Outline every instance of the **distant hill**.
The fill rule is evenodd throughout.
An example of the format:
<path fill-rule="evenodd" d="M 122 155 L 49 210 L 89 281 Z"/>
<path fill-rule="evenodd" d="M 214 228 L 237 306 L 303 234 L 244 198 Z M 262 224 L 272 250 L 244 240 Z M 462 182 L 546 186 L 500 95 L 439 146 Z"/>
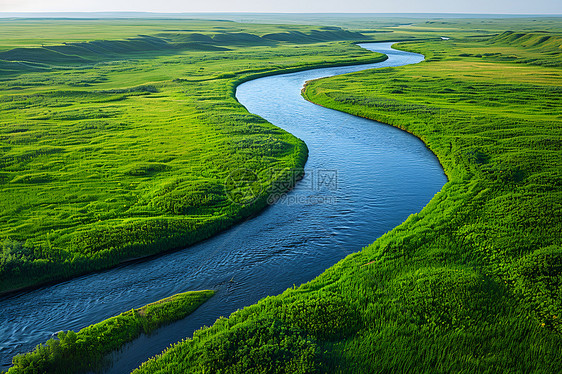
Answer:
<path fill-rule="evenodd" d="M 170 32 L 160 33 L 155 36 L 140 35 L 136 37 L 123 40 L 98 40 L 82 42 L 65 43 L 61 45 L 16 48 L 0 53 L 0 71 L 5 65 L 10 71 L 23 70 L 30 71 L 30 66 L 21 63 L 32 64 L 44 64 L 53 66 L 64 65 L 78 65 L 91 63 L 148 52 L 178 50 L 225 50 L 230 45 L 234 46 L 245 45 L 268 45 L 280 43 L 313 43 L 329 41 L 350 40 L 364 40 L 369 38 L 358 32 L 352 32 L 336 27 L 324 27 L 317 30 L 312 30 L 307 33 L 295 31 L 272 33 L 261 36 L 252 33 L 236 32 L 218 32 L 207 34 L 188 32 Z"/>
<path fill-rule="evenodd" d="M 519 32 L 507 31 L 489 40 L 490 42 L 498 44 L 507 44 L 511 45 L 538 49 L 545 52 L 555 52 L 562 53 L 562 35 L 548 32 L 533 32 L 527 33 Z"/>

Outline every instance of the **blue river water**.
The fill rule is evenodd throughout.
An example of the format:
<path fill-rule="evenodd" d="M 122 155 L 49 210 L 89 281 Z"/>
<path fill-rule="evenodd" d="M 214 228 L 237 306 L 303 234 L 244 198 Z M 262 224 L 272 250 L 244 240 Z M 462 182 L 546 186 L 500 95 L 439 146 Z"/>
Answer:
<path fill-rule="evenodd" d="M 387 54 L 390 58 L 380 63 L 318 69 L 261 78 L 244 83 L 237 88 L 236 97 L 247 109 L 305 141 L 309 149 L 305 177 L 285 196 L 259 214 L 206 241 L 179 251 L 76 278 L 68 281 L 0 298 L 0 369 L 7 369 L 14 354 L 29 351 L 59 330 L 79 329 L 125 311 L 177 293 L 191 290 L 214 289 L 218 293 L 189 317 L 160 329 L 148 336 L 143 335 L 113 355 L 112 360 L 106 371 L 110 373 L 129 372 L 141 363 L 174 343 L 192 335 L 193 331 L 269 295 L 279 294 L 289 287 L 307 282 L 347 255 L 360 250 L 425 206 L 447 180 L 437 159 L 416 137 L 390 126 L 321 107 L 304 100 L 300 94 L 303 84 L 308 80 L 374 68 L 392 67 L 416 63 L 423 61 L 423 56 L 391 49 L 392 43 L 365 43 L 362 48 Z"/>

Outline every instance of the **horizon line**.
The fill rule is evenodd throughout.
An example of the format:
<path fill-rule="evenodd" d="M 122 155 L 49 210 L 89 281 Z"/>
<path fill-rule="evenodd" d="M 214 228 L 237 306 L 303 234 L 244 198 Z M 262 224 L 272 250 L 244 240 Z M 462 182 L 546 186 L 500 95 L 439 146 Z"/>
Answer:
<path fill-rule="evenodd" d="M 436 12 L 345 12 L 261 12 L 239 11 L 208 11 L 186 12 L 167 12 L 139 11 L 119 10 L 117 11 L 0 11 L 0 15 L 9 14 L 14 16 L 19 15 L 41 14 L 42 15 L 65 14 L 139 14 L 162 15 L 202 15 L 223 14 L 244 15 L 242 14 L 257 15 L 297 15 L 301 14 L 306 15 L 314 14 L 323 15 L 371 15 L 457 15 L 508 16 L 562 16 L 562 13 L 482 13 Z"/>

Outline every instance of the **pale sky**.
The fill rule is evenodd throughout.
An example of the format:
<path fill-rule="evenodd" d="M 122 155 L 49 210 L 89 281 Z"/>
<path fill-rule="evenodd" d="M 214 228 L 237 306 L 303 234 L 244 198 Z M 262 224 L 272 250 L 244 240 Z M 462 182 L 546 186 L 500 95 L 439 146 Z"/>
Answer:
<path fill-rule="evenodd" d="M 299 0 L 277 0 L 273 1 L 243 0 L 0 0 L 0 12 L 79 12 L 102 11 L 171 12 L 259 12 L 264 13 L 285 12 L 290 13 L 307 12 L 322 13 L 337 12 L 360 13 L 460 13 L 511 14 L 562 14 L 562 0 L 556 0 L 440 0 Z"/>

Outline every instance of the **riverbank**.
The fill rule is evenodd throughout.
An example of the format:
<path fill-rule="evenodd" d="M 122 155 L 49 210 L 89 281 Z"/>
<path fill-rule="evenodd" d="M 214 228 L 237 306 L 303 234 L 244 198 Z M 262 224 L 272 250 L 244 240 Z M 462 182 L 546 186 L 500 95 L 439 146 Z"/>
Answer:
<path fill-rule="evenodd" d="M 329 107 L 403 128 L 419 137 L 438 156 L 450 180 L 422 211 L 359 252 L 347 257 L 314 280 L 238 312 L 143 364 L 136 372 L 143 373 L 180 368 L 187 372 L 196 366 L 211 371 L 245 372 L 275 367 L 281 372 L 369 372 L 390 371 L 433 372 L 485 371 L 489 370 L 555 372 L 561 369 L 559 274 L 562 255 L 560 248 L 560 161 L 561 123 L 554 110 L 559 104 L 558 86 L 560 71 L 555 68 L 504 62 L 495 45 L 471 40 L 451 40 L 402 45 L 405 49 L 429 55 L 428 62 L 402 68 L 373 70 L 311 82 L 304 93 L 309 99 Z M 550 54 L 526 49 L 523 55 L 537 54 L 543 62 Z M 274 352 L 266 348 L 272 340 L 279 348 Z M 468 49 L 478 49 L 482 57 L 472 56 Z M 509 44 L 509 54 L 519 50 Z"/>
<path fill-rule="evenodd" d="M 247 34 L 233 33 L 212 22 L 196 24 L 202 33 L 219 33 L 233 39 L 228 47 L 213 39 L 193 50 L 194 45 L 182 44 L 174 38 L 205 38 L 192 33 L 169 35 L 166 40 L 154 39 L 164 46 L 161 54 L 145 40 L 128 39 L 119 43 L 132 48 L 151 47 L 144 54 L 123 49 L 114 51 L 118 63 L 89 62 L 83 66 L 66 66 L 64 71 L 59 71 L 49 52 L 38 47 L 4 52 L 7 58 L 18 52 L 54 65 L 43 71 L 10 71 L 10 79 L 0 82 L 0 89 L 7 94 L 2 104 L 5 150 L 1 158 L 0 186 L 4 198 L 0 207 L 1 216 L 0 295 L 12 294 L 114 267 L 134 259 L 145 258 L 187 247 L 213 236 L 263 210 L 267 205 L 270 190 L 283 186 L 289 190 L 294 184 L 293 172 L 304 167 L 307 157 L 306 145 L 291 135 L 245 113 L 234 97 L 235 86 L 254 77 L 325 66 L 333 66 L 380 61 L 384 56 L 371 54 L 348 42 L 330 41 L 346 37 L 346 32 L 325 34 L 323 43 L 272 42 L 250 33 L 284 27 L 245 25 Z M 225 188 L 225 180 L 248 166 L 261 178 L 256 184 L 261 194 L 241 204 L 232 200 Z M 88 77 L 80 81 L 78 69 L 87 69 Z M 277 173 L 266 176 L 268 169 L 275 169 Z M 35 127 L 19 126 L 30 121 Z M 106 48 L 117 43 L 105 41 Z M 88 46 L 81 42 L 76 47 Z"/>
<path fill-rule="evenodd" d="M 42 373 L 78 373 L 88 371 L 96 371 L 104 367 L 103 357 L 109 353 L 119 349 L 142 334 L 148 334 L 156 329 L 172 322 L 186 317 L 213 296 L 215 291 L 195 291 L 177 294 L 108 319 L 84 328 L 77 332 L 71 331 L 62 331 L 57 334 L 57 338 L 48 340 L 45 345 L 40 344 L 34 351 L 13 357 L 13 366 L 6 372 L 16 374 L 44 372 Z"/>
<path fill-rule="evenodd" d="M 113 357 L 112 373 L 127 372 L 137 367 L 144 361 L 205 325 L 210 325 L 221 316 L 225 316 L 268 295 L 279 294 L 288 287 L 309 281 L 343 257 L 399 224 L 412 212 L 419 211 L 441 187 L 445 181 L 441 168 L 435 158 L 418 139 L 389 126 L 372 126 L 371 122 L 321 108 L 303 100 L 299 93 L 304 81 L 320 76 L 360 70 L 373 66 L 386 66 L 420 61 L 423 57 L 390 49 L 390 43 L 382 43 L 392 58 L 376 64 L 317 69 L 256 79 L 238 86 L 236 95 L 240 102 L 254 113 L 302 139 L 314 150 L 323 149 L 308 158 L 306 175 L 286 197 L 250 220 L 192 247 L 187 251 L 179 251 L 146 261 L 139 261 L 108 271 L 88 275 L 60 284 L 4 299 L 0 314 L 12 316 L 2 327 L 2 336 L 6 338 L 1 355 L 11 361 L 13 354 L 29 349 L 47 338 L 54 331 L 79 328 L 128 308 L 132 305 L 141 305 L 187 289 L 217 289 L 217 295 L 189 317 L 134 341 Z M 380 140 L 377 145 L 367 144 L 357 139 L 358 132 Z M 340 182 L 323 186 L 320 182 L 324 177 L 334 177 L 334 169 Z M 390 175 L 401 180 L 400 184 L 384 182 Z M 335 131 L 338 135 L 337 145 L 329 140 Z M 363 214 L 368 206 L 370 215 Z M 353 153 L 341 151 L 353 148 Z M 326 197 L 320 204 L 318 198 Z M 28 332 L 23 338 L 21 331 Z"/>
<path fill-rule="evenodd" d="M 0 297 L 31 290 L 65 281 L 72 278 L 93 272 L 107 270 L 133 261 L 144 260 L 167 253 L 183 249 L 212 237 L 236 224 L 257 214 L 267 207 L 272 196 L 285 193 L 292 189 L 298 180 L 294 178 L 296 170 L 303 170 L 308 156 L 308 150 L 304 142 L 299 140 L 294 158 L 294 163 L 292 167 L 286 167 L 289 173 L 280 176 L 276 179 L 269 182 L 269 188 L 263 186 L 263 190 L 273 189 L 270 194 L 263 194 L 253 200 L 251 205 L 247 207 L 239 214 L 211 223 L 211 228 L 207 227 L 198 228 L 204 234 L 198 235 L 197 231 L 189 234 L 189 239 L 185 239 L 178 245 L 145 253 L 136 254 L 132 257 L 112 261 L 108 264 L 99 265 L 93 264 L 86 270 L 77 270 L 65 269 L 59 273 L 51 271 L 48 275 L 48 280 L 40 281 L 34 281 L 30 284 L 10 289 L 0 289 Z M 305 64 L 301 66 L 291 67 L 251 74 L 242 74 L 230 83 L 230 99 L 236 100 L 235 94 L 237 86 L 245 82 L 263 77 L 303 71 L 312 69 L 374 63 L 381 62 L 388 58 L 385 54 L 374 57 L 363 58 L 358 60 L 346 60 L 328 63 Z M 276 186 L 285 186 L 282 191 Z"/>

